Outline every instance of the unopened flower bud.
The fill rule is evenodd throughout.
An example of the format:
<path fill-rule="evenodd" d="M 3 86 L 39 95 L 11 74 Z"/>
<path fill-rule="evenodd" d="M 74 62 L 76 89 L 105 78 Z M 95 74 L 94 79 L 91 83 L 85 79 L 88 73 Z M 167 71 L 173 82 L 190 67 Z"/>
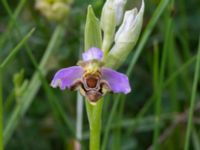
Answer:
<path fill-rule="evenodd" d="M 126 2 L 126 0 L 107 0 L 103 7 L 102 13 L 101 16 L 101 27 L 104 33 L 103 45 L 102 47 L 103 51 L 108 51 L 108 50 L 113 42 L 114 38 L 114 35 L 116 26 L 120 24 L 123 16 L 123 12 L 124 6 Z"/>
<path fill-rule="evenodd" d="M 108 66 L 111 67 L 116 68 L 120 66 L 124 61 L 128 55 L 135 45 L 139 37 L 142 26 L 144 10 L 144 1 L 142 0 L 142 4 L 140 9 L 138 13 L 137 7 L 131 10 L 125 12 L 125 16 L 124 17 L 123 22 L 115 35 L 115 43 L 108 55 L 108 61 L 106 61 Z"/>

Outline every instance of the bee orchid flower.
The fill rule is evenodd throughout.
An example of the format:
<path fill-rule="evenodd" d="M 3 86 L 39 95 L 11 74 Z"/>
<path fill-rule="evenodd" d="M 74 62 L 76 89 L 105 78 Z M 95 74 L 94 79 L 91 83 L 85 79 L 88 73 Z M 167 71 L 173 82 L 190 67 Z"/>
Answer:
<path fill-rule="evenodd" d="M 51 83 L 52 88 L 53 87 L 58 87 L 62 90 L 66 89 L 67 88 L 71 90 L 77 90 L 79 89 L 82 95 L 87 97 L 87 98 L 91 104 L 96 104 L 97 101 L 107 92 L 118 93 L 122 93 L 126 94 L 130 92 L 131 90 L 128 78 L 127 76 L 123 74 L 109 68 L 103 67 L 103 63 L 102 60 L 103 56 L 103 52 L 99 48 L 93 47 L 87 51 L 82 54 L 82 61 L 79 61 L 77 66 L 67 67 L 69 68 L 64 68 L 58 71 L 55 75 Z"/>

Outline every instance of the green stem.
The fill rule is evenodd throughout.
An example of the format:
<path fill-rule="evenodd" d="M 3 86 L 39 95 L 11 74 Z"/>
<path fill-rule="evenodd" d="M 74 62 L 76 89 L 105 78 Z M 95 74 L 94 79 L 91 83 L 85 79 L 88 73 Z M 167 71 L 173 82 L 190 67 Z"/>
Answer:
<path fill-rule="evenodd" d="M 2 67 L 0 67 L 0 150 L 2 150 L 4 149 L 3 146 L 4 148 L 3 143 L 3 97 L 2 93 L 3 95 L 2 90 Z"/>
<path fill-rule="evenodd" d="M 86 108 L 89 122 L 90 130 L 90 150 L 99 150 L 100 148 L 100 144 L 101 128 L 101 118 L 103 102 L 103 99 L 101 99 L 95 104 L 97 105 L 91 105 L 88 100 L 84 100 L 86 101 Z"/>
<path fill-rule="evenodd" d="M 193 84 L 192 89 L 191 101 L 190 102 L 189 117 L 187 125 L 187 129 L 186 134 L 185 143 L 184 150 L 188 150 L 189 148 L 189 144 L 190 136 L 192 128 L 193 114 L 195 106 L 195 98 L 197 91 L 197 87 L 200 71 L 200 40 L 199 38 L 199 42 L 198 51 L 196 65 L 195 71 Z"/>
<path fill-rule="evenodd" d="M 16 106 L 14 109 L 14 110 L 5 127 L 4 133 L 3 133 L 5 145 L 7 143 L 14 131 L 14 130 L 18 123 L 21 117 L 25 114 L 32 102 L 36 94 L 40 87 L 41 83 L 39 75 L 40 74 L 36 71 L 33 75 L 33 76 L 27 89 L 24 93 L 20 101 Z M 60 25 L 58 25 L 54 32 L 47 48 L 41 62 L 40 61 L 39 69 L 42 71 L 43 75 L 46 75 L 48 71 L 46 65 L 48 61 L 49 57 L 52 53 L 58 43 L 58 41 L 63 33 L 64 28 Z"/>

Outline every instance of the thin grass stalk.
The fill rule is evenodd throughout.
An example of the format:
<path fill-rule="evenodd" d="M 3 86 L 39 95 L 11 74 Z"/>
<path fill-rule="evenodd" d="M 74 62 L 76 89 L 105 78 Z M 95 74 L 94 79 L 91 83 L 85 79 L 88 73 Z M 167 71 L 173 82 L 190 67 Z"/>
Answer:
<path fill-rule="evenodd" d="M 192 138 L 193 144 L 195 150 L 200 150 L 200 141 L 199 143 L 200 140 L 199 135 L 195 127 L 193 126 L 192 134 Z"/>
<path fill-rule="evenodd" d="M 76 138 L 77 142 L 75 146 L 75 149 L 80 150 L 82 149 L 82 145 L 81 144 L 83 133 L 82 134 L 83 130 L 82 132 L 83 124 L 83 118 L 84 100 L 82 95 L 78 92 L 77 93 L 76 113 Z M 83 41 L 84 40 L 80 39 L 79 55 L 80 59 L 81 57 L 82 49 Z M 82 22 L 80 28 L 81 32 L 79 33 L 83 33 L 82 32 L 84 28 L 83 29 L 83 24 Z M 83 34 L 80 34 L 80 38 L 82 35 Z"/>
<path fill-rule="evenodd" d="M 176 69 L 176 62 L 175 64 L 176 54 L 175 44 L 174 33 L 174 21 L 172 21 L 171 25 L 171 29 L 169 33 L 169 41 L 168 46 L 169 44 L 167 52 L 168 53 L 168 57 L 167 59 L 169 60 L 167 64 L 168 69 L 167 71 L 169 72 L 168 75 L 172 74 Z M 179 104 L 177 98 L 177 82 L 172 82 L 170 86 L 169 87 L 170 101 L 171 111 L 173 112 L 177 112 L 179 108 Z M 167 12 L 166 16 L 168 20 L 172 20 L 173 19 L 173 15 L 171 13 L 173 12 L 174 6 L 174 0 L 171 0 L 171 2 L 169 6 L 169 10 Z"/>
<path fill-rule="evenodd" d="M 147 116 L 144 117 L 140 119 L 142 120 L 137 121 L 135 118 L 131 118 L 123 119 L 123 123 L 122 121 L 120 122 L 117 121 L 112 123 L 111 125 L 111 129 L 115 130 L 116 128 L 121 127 L 119 128 L 123 128 L 125 129 L 130 128 L 134 126 L 137 127 L 137 131 L 140 132 L 152 131 L 154 129 L 155 125 L 155 120 L 156 120 L 155 116 L 151 115 Z M 161 117 L 160 126 L 164 126 L 165 125 L 164 122 L 169 121 L 173 121 L 177 117 L 175 113 L 174 114 L 168 113 L 163 113 L 165 114 L 161 114 Z M 83 137 L 83 139 L 88 139 L 88 132 L 84 132 Z M 126 137 L 131 136 L 128 134 L 126 134 Z M 103 132 L 105 131 L 102 128 Z M 145 129 L 143 128 L 144 126 L 145 128 Z M 110 149 L 110 144 L 109 147 Z M 114 144 L 113 142 L 112 144 Z"/>
<path fill-rule="evenodd" d="M 8 24 L 7 27 L 7 31 L 2 34 L 0 40 L 0 50 L 1 52 L 1 48 L 3 47 L 3 45 L 7 40 L 10 35 L 11 32 L 10 32 L 14 26 L 15 22 L 13 22 L 13 19 L 11 19 Z M 20 0 L 20 1 L 17 6 L 17 7 L 14 12 L 13 18 L 17 18 L 20 13 L 22 9 L 25 4 L 26 0 Z M 12 16 L 12 12 L 13 11 L 9 10 L 9 6 L 6 0 L 2 0 L 2 3 L 4 7 L 10 16 L 11 14 Z"/>
<path fill-rule="evenodd" d="M 7 143 L 14 131 L 14 130 L 22 116 L 25 114 L 32 102 L 41 84 L 37 70 L 35 73 L 34 73 L 29 85 L 23 95 L 20 101 L 15 107 L 10 118 L 9 119 L 4 131 L 4 135 L 5 143 L 6 145 Z M 39 68 L 42 72 L 43 75 L 46 75 L 47 71 L 46 64 L 48 61 L 49 56 L 50 56 L 55 48 L 55 47 L 60 39 L 61 39 L 60 37 L 63 33 L 64 28 L 60 25 L 58 25 L 55 30 L 52 36 L 48 46 L 42 59 L 40 63 Z"/>
<path fill-rule="evenodd" d="M 187 70 L 183 72 L 182 73 L 180 77 L 180 79 L 183 85 L 182 87 L 183 87 L 182 91 L 184 91 L 182 92 L 187 94 L 185 95 L 190 95 L 191 91 L 191 88 L 192 84 L 191 86 L 192 81 L 191 78 L 187 78 L 190 76 L 189 70 Z M 175 60 L 178 67 L 181 66 L 184 61 L 183 62 L 183 58 L 182 56 L 183 52 L 182 51 L 178 52 L 180 51 L 176 51 L 175 55 L 176 59 Z M 192 57 L 191 55 L 190 59 Z M 186 98 L 189 99 L 189 97 Z M 179 36 L 178 39 L 180 38 Z"/>
<path fill-rule="evenodd" d="M 181 0 L 179 0 L 178 2 L 177 0 L 177 5 L 180 12 L 179 15 L 180 13 L 180 21 L 183 27 L 181 27 L 185 30 L 182 30 L 181 34 L 179 34 L 179 39 L 182 47 L 182 51 L 183 53 L 184 59 L 188 59 L 192 56 L 190 50 L 189 36 L 188 27 L 189 27 L 188 24 L 189 26 L 187 19 L 188 19 L 188 15 L 186 11 L 186 7 L 187 3 Z"/>
<path fill-rule="evenodd" d="M 151 131 L 155 128 L 156 124 L 156 120 L 155 116 L 151 115 L 148 116 L 142 117 L 140 121 L 136 121 L 135 118 L 125 119 L 124 118 L 123 122 L 119 122 L 121 123 L 116 122 L 112 123 L 111 127 L 113 128 L 111 129 L 114 129 L 118 127 L 129 128 L 136 125 L 137 123 L 137 128 L 138 130 L 136 131 L 145 132 L 150 130 Z M 177 117 L 172 115 L 176 115 L 174 114 L 167 113 L 165 114 L 161 114 L 160 120 L 161 118 L 160 125 L 164 125 L 165 124 L 161 122 L 169 121 L 172 121 Z M 140 128 L 144 126 L 146 126 L 146 127 L 143 131 L 143 127 L 142 129 Z M 150 126 L 149 128 L 147 127 Z"/>
<path fill-rule="evenodd" d="M 105 130 L 103 138 L 102 148 L 100 149 L 105 150 L 106 150 L 107 147 L 106 147 L 108 140 L 109 133 L 111 128 L 111 124 L 117 109 L 117 107 L 120 101 L 119 101 L 121 97 L 121 95 L 118 95 L 116 98 L 111 110 L 110 115 L 109 113 L 107 124 L 105 126 Z"/>
<path fill-rule="evenodd" d="M 153 103 L 154 98 L 155 96 L 154 97 L 155 93 L 153 96 L 149 98 L 141 109 L 136 116 L 134 120 L 135 120 L 135 123 L 132 127 L 128 128 L 128 136 L 132 136 L 131 135 L 135 130 L 138 125 L 138 124 L 142 119 L 145 114 L 149 109 L 150 107 Z"/>
<path fill-rule="evenodd" d="M 144 32 L 141 37 L 141 40 L 140 40 L 136 49 L 136 51 L 133 56 L 130 64 L 128 69 L 126 73 L 129 77 L 135 65 L 146 43 L 158 20 L 165 9 L 169 2 L 169 0 L 162 0 L 159 4 L 151 18 Z M 107 125 L 106 123 L 105 130 L 104 137 L 103 137 L 102 150 L 105 150 L 108 141 L 108 137 L 110 130 L 110 126 L 117 109 L 117 107 L 119 103 L 121 96 L 122 95 L 118 95 L 117 97 L 116 95 L 115 101 L 113 105 L 112 109 L 108 118 Z"/>
<path fill-rule="evenodd" d="M 2 72 L 2 67 L 0 67 L 0 150 L 3 150 L 4 149 L 3 136 L 3 94 L 2 89 L 3 91 L 2 86 L 2 76 L 3 70 Z"/>
<path fill-rule="evenodd" d="M 3 70 L 8 64 L 16 55 L 19 51 L 20 49 L 24 44 L 30 37 L 33 33 L 35 29 L 33 27 L 33 29 L 29 31 L 29 33 L 25 36 L 24 37 L 17 45 L 10 53 L 0 65 L 0 66 Z"/>
<path fill-rule="evenodd" d="M 197 58 L 195 68 L 194 78 L 193 83 L 191 97 L 190 101 L 189 116 L 187 124 L 186 136 L 185 141 L 184 150 L 188 150 L 189 148 L 189 144 L 191 132 L 193 124 L 193 115 L 195 106 L 195 102 L 197 91 L 197 86 L 199 78 L 200 70 L 200 37 L 199 39 L 199 43 L 198 47 Z"/>
<path fill-rule="evenodd" d="M 197 57 L 196 55 L 192 57 L 177 70 L 167 78 L 164 84 L 164 87 L 163 88 L 167 87 L 169 85 L 180 75 L 184 72 L 185 72 L 186 68 L 187 69 L 196 61 Z"/>
<path fill-rule="evenodd" d="M 169 71 L 168 75 L 175 73 L 173 72 L 177 70 L 176 62 L 175 64 L 176 60 L 175 62 L 176 56 L 175 51 L 176 51 L 175 47 L 174 30 L 174 24 L 172 21 L 172 32 L 170 32 L 170 40 L 168 52 L 169 53 L 168 56 L 168 60 L 171 60 L 169 61 L 168 62 L 168 69 L 169 67 L 168 71 Z M 179 112 L 180 108 L 179 107 L 179 103 L 177 95 L 178 94 L 177 92 L 178 84 L 177 82 L 173 82 L 169 85 L 170 93 L 170 98 L 171 111 L 174 112 Z M 165 85 L 165 82 L 164 83 Z M 164 86 L 163 87 L 164 89 Z"/>
<path fill-rule="evenodd" d="M 160 80 L 159 73 L 159 50 L 158 45 L 156 42 L 154 45 L 154 54 L 153 71 L 153 82 L 155 97 L 155 124 L 153 138 L 153 149 L 157 150 L 157 141 L 159 133 L 160 114 L 161 96 L 161 90 L 159 90 L 160 86 L 160 82 L 159 78 Z"/>
<path fill-rule="evenodd" d="M 81 143 L 80 145 L 82 138 L 82 130 L 83 114 L 83 97 L 78 91 L 77 94 L 77 100 L 76 113 L 77 113 L 76 117 L 77 115 L 76 119 L 77 117 L 76 122 L 76 135 L 77 143 L 79 147 L 78 149 L 81 149 Z"/>
<path fill-rule="evenodd" d="M 123 114 L 125 105 L 125 101 L 126 97 L 125 95 L 120 96 L 122 97 L 120 102 L 121 104 L 120 106 L 119 104 L 119 109 L 117 117 L 118 123 L 122 122 L 123 120 Z M 115 133 L 116 131 L 116 138 L 115 136 L 116 142 L 116 144 L 114 144 L 115 148 L 113 149 L 120 150 L 121 150 L 121 127 L 117 127 Z"/>

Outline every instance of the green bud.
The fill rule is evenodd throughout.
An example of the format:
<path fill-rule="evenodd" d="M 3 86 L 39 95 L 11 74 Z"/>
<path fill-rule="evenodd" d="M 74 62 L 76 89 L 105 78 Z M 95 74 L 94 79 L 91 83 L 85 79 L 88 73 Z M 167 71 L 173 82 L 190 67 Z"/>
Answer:
<path fill-rule="evenodd" d="M 14 75 L 13 79 L 14 87 L 15 99 L 16 97 L 17 102 L 19 102 L 21 96 L 25 89 L 27 88 L 28 82 L 27 80 L 24 80 L 24 70 L 19 70 L 21 71 L 15 74 Z"/>
<path fill-rule="evenodd" d="M 144 9 L 144 1 L 142 0 L 142 5 L 138 13 L 137 7 L 131 10 L 127 11 L 126 10 L 124 17 L 123 22 L 115 35 L 115 43 L 114 45 L 108 54 L 106 62 L 106 65 L 110 67 L 115 68 L 119 67 L 124 61 L 135 45 L 139 37 L 141 31 L 143 19 Z"/>

